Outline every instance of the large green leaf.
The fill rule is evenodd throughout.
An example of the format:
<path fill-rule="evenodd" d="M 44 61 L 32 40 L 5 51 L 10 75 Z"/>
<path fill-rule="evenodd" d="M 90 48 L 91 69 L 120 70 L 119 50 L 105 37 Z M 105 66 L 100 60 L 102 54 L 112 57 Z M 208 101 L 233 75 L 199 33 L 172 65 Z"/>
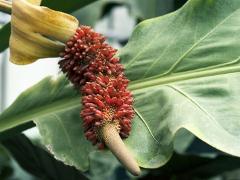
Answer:
<path fill-rule="evenodd" d="M 154 168 L 164 165 L 170 158 L 172 154 L 174 137 L 180 128 L 185 128 L 204 141 L 220 150 L 240 157 L 240 113 L 239 109 L 240 91 L 239 81 L 240 75 L 240 67 L 239 63 L 240 53 L 240 25 L 240 0 L 191 0 L 180 10 L 165 16 L 144 21 L 136 28 L 130 41 L 126 47 L 122 49 L 119 55 L 125 65 L 127 75 L 131 80 L 129 88 L 134 93 L 136 115 L 134 119 L 131 135 L 125 142 L 134 155 L 141 167 Z M 87 170 L 89 165 L 88 154 L 96 150 L 84 138 L 79 114 L 80 104 L 79 94 L 63 79 L 55 80 L 48 78 L 34 87 L 28 90 L 17 99 L 15 103 L 0 116 L 0 131 L 31 120 L 35 121 L 46 145 L 55 155 L 59 159 L 82 170 Z"/>
<path fill-rule="evenodd" d="M 68 0 L 68 2 L 67 2 L 64 0 L 43 0 L 41 4 L 43 6 L 49 7 L 49 8 L 60 11 L 68 13 L 71 13 L 87 5 L 96 1 L 98 0 Z M 9 45 L 10 31 L 11 31 L 10 27 L 10 23 L 8 23 L 0 29 L 0 52 L 4 51 Z"/>
<path fill-rule="evenodd" d="M 180 128 L 185 128 L 190 131 L 204 141 L 221 150 L 236 156 L 240 156 L 239 136 L 240 114 L 239 109 L 240 90 L 239 85 L 240 69 L 239 62 L 240 56 L 239 27 L 235 25 L 240 22 L 240 2 L 236 0 L 226 1 L 209 1 L 196 0 L 190 1 L 182 8 L 178 11 L 169 15 L 145 21 L 138 26 L 134 32 L 127 46 L 120 51 L 120 56 L 125 64 L 127 75 L 133 81 L 129 88 L 132 89 L 135 95 L 135 108 L 137 115 L 136 119 L 145 123 L 152 137 L 151 151 L 155 151 L 147 158 L 145 157 L 150 154 L 141 152 L 134 152 L 145 159 L 141 161 L 147 167 L 155 167 L 166 161 L 170 155 L 173 137 Z M 139 145 L 139 148 L 143 142 L 137 141 L 139 144 L 134 143 L 130 138 L 126 140 L 133 146 Z M 141 132 L 137 131 L 133 136 L 140 136 L 139 139 L 146 137 Z M 155 158 L 160 156 L 162 159 Z"/>

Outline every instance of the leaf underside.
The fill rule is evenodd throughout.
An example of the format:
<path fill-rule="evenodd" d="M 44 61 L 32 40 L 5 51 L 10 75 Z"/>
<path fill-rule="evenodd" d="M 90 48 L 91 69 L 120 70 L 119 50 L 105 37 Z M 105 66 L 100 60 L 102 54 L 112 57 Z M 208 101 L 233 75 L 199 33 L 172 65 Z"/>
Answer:
<path fill-rule="evenodd" d="M 118 53 L 126 69 L 126 74 L 131 81 L 129 88 L 133 92 L 135 99 L 134 107 L 136 112 L 130 137 L 124 141 L 128 148 L 132 151 L 140 166 L 147 168 L 155 168 L 164 165 L 170 158 L 172 154 L 174 137 L 180 128 L 184 128 L 217 149 L 236 156 L 240 156 L 240 107 L 240 89 L 239 85 L 240 71 L 239 59 L 240 55 L 240 32 L 240 4 L 239 0 L 224 0 L 220 1 L 208 0 L 190 0 L 185 6 L 173 13 L 160 17 L 144 21 L 137 26 L 128 44 Z M 79 116 L 80 106 L 80 96 L 67 82 L 63 77 L 56 80 L 47 78 L 35 86 L 28 90 L 19 97 L 13 105 L 0 116 L 0 124 L 1 130 L 32 120 L 36 123 L 45 143 L 51 152 L 59 159 L 82 170 L 87 170 L 89 166 L 89 154 L 97 150 L 83 136 L 82 122 Z"/>

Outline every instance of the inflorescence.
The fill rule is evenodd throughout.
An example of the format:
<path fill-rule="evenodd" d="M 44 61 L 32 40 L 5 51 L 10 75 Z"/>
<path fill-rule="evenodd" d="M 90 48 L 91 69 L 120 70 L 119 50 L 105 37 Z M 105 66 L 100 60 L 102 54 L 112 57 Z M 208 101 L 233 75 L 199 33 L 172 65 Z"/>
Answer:
<path fill-rule="evenodd" d="M 105 38 L 101 34 L 94 32 L 89 26 L 80 26 L 76 31 L 75 35 L 67 42 L 64 52 L 59 55 L 63 58 L 59 63 L 60 67 L 62 70 L 77 89 L 79 89 L 83 96 L 82 99 L 83 108 L 80 114 L 83 119 L 84 132 L 87 139 L 91 141 L 94 145 L 97 144 L 100 149 L 104 148 L 104 144 L 101 138 L 99 131 L 101 127 L 109 123 L 114 124 L 119 133 L 122 138 L 128 137 L 131 129 L 131 122 L 134 116 L 133 105 L 133 97 L 131 93 L 127 88 L 129 80 L 125 76 L 123 71 L 124 69 L 120 62 L 119 58 L 115 57 L 117 51 L 105 42 Z"/>

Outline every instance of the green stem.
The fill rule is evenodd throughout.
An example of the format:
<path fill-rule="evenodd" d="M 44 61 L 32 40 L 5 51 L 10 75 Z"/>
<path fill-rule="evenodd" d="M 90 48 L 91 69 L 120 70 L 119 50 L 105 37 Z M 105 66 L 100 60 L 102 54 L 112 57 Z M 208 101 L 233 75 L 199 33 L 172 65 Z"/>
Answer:
<path fill-rule="evenodd" d="M 11 14 L 12 7 L 12 3 L 8 1 L 4 0 L 0 0 L 0 11 L 8 14 Z"/>

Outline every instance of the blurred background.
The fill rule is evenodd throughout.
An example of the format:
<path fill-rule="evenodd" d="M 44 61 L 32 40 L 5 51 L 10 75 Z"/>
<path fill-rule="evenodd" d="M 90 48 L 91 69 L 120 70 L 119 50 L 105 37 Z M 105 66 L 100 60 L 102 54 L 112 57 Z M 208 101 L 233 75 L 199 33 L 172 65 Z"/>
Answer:
<path fill-rule="evenodd" d="M 15 137 L 7 139 L 0 138 L 3 146 L 0 146 L 0 180 L 11 179 L 27 180 L 40 179 L 60 179 L 65 180 L 84 179 L 88 178 L 93 179 L 115 180 L 136 179 L 126 172 L 113 157 L 99 157 L 96 153 L 92 158 L 96 162 L 89 172 L 82 174 L 73 168 L 64 165 L 56 160 L 42 148 L 38 132 L 33 124 L 29 124 L 30 130 L 24 131 L 24 135 L 16 135 Z M 72 14 L 78 18 L 81 24 L 92 26 L 98 32 L 102 33 L 108 38 L 108 42 L 116 48 L 120 48 L 126 44 L 135 26 L 140 22 L 145 19 L 156 17 L 176 10 L 184 4 L 187 0 L 100 0 L 72 13 Z M 191 179 L 232 180 L 240 180 L 240 174 L 238 169 L 240 168 L 240 160 L 229 157 L 226 157 L 221 153 L 210 147 L 186 132 L 182 130 L 179 137 L 188 137 L 192 139 L 191 144 L 179 144 L 180 139 L 175 142 L 176 152 L 170 162 L 162 168 L 151 170 L 144 170 L 143 176 L 137 179 L 161 179 L 165 180 L 172 179 Z M 45 59 L 40 60 L 35 63 L 23 66 L 18 66 L 9 62 L 9 50 L 7 49 L 0 53 L 0 112 L 7 108 L 16 98 L 19 94 L 45 77 L 51 75 L 59 75 L 58 58 Z M 0 12 L 0 28 L 10 21 L 10 16 Z M 98 158 L 93 157 L 98 156 Z"/>

